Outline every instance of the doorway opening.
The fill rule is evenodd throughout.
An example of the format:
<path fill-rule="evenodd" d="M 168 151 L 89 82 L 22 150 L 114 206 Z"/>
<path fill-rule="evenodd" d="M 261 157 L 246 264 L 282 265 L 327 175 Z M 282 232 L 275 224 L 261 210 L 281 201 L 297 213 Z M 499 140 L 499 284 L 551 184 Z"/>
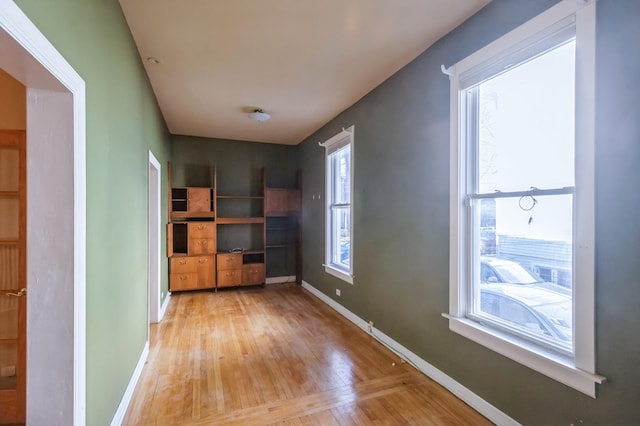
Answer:
<path fill-rule="evenodd" d="M 27 206 L 27 349 L 26 418 L 28 424 L 84 424 L 86 407 L 86 172 L 85 145 L 85 86 L 83 80 L 39 31 L 13 1 L 2 1 L 0 5 L 0 67 L 27 88 Z"/>
<path fill-rule="evenodd" d="M 148 233 L 149 238 L 148 263 L 148 299 L 149 323 L 158 323 L 161 319 L 161 297 L 160 266 L 161 253 L 160 249 L 161 223 L 160 210 L 161 206 L 160 199 L 161 184 L 160 179 L 161 175 L 160 164 L 151 151 L 149 151 L 148 180 L 148 224 L 149 228 Z"/>

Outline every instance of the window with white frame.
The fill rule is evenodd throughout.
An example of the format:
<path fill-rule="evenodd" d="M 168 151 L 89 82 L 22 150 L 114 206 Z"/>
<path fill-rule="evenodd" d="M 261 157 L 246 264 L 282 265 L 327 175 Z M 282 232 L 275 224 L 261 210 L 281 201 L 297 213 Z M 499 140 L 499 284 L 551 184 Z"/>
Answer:
<path fill-rule="evenodd" d="M 353 258 L 352 254 L 353 240 L 352 214 L 353 162 L 353 145 L 354 127 L 352 126 L 323 143 L 326 153 L 326 252 L 325 271 L 348 282 L 353 284 Z"/>
<path fill-rule="evenodd" d="M 448 70 L 451 77 L 451 202 L 450 311 L 448 316 L 452 330 L 594 397 L 596 384 L 604 380 L 596 375 L 594 349 L 594 212 L 593 125 L 595 4 L 565 0 L 488 46 L 459 62 Z"/>

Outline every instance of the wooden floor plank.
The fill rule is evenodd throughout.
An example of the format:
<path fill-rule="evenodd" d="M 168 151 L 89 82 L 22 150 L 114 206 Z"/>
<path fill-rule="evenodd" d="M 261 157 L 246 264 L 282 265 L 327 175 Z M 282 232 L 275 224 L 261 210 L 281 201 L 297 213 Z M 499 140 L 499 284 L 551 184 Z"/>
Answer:
<path fill-rule="evenodd" d="M 398 358 L 378 342 L 295 284 L 283 284 L 257 288 L 247 288 L 210 292 L 186 292 L 173 295 L 163 323 L 151 325 L 150 338 L 152 346 L 123 425 L 343 425 L 348 424 L 379 425 L 443 425 L 462 424 L 485 425 L 488 421 L 440 386 Z"/>

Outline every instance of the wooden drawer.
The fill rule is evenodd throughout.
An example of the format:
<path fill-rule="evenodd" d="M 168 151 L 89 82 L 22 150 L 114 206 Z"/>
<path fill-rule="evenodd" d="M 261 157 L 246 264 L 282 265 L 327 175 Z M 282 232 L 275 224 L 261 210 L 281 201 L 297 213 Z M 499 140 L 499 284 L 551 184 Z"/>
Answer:
<path fill-rule="evenodd" d="M 217 267 L 218 271 L 233 269 L 238 269 L 242 268 L 242 254 L 232 253 L 217 254 Z"/>
<path fill-rule="evenodd" d="M 188 222 L 188 231 L 189 239 L 215 239 L 215 222 Z"/>
<path fill-rule="evenodd" d="M 170 274 L 189 273 L 196 272 L 197 268 L 197 264 L 195 258 L 191 257 L 171 257 L 170 260 Z"/>
<path fill-rule="evenodd" d="M 188 243 L 188 249 L 189 255 L 215 254 L 216 248 L 215 239 L 205 238 L 191 238 L 190 236 Z"/>
<path fill-rule="evenodd" d="M 198 274 L 195 272 L 188 273 L 170 273 L 170 281 L 169 285 L 170 291 L 176 291 L 196 289 L 198 288 L 197 281 Z"/>
<path fill-rule="evenodd" d="M 216 284 L 215 256 L 200 256 L 195 258 L 194 259 L 196 264 L 197 270 L 196 269 L 197 277 L 197 288 L 201 289 L 204 288 L 215 288 Z"/>
<path fill-rule="evenodd" d="M 233 269 L 218 270 L 218 287 L 223 287 L 238 286 L 242 284 L 242 268 Z"/>
<path fill-rule="evenodd" d="M 246 264 L 242 266 L 242 285 L 254 285 L 261 284 L 265 283 L 265 265 L 262 263 L 254 263 L 250 264 Z"/>

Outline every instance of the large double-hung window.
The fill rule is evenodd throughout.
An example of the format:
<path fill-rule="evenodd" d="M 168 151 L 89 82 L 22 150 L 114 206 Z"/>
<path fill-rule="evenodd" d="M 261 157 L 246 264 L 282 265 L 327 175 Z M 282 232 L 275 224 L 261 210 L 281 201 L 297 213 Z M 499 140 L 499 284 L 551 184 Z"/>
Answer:
<path fill-rule="evenodd" d="M 593 299 L 594 210 L 593 127 L 594 40 L 595 4 L 566 0 L 450 68 L 452 112 L 451 165 L 451 294 L 449 318 L 451 329 L 585 393 L 595 396 L 595 383 L 604 380 L 595 374 Z"/>
<path fill-rule="evenodd" d="M 352 254 L 353 240 L 352 215 L 353 179 L 353 145 L 354 127 L 352 126 L 321 144 L 326 148 L 326 255 L 325 268 L 326 272 L 353 284 L 353 258 Z"/>

